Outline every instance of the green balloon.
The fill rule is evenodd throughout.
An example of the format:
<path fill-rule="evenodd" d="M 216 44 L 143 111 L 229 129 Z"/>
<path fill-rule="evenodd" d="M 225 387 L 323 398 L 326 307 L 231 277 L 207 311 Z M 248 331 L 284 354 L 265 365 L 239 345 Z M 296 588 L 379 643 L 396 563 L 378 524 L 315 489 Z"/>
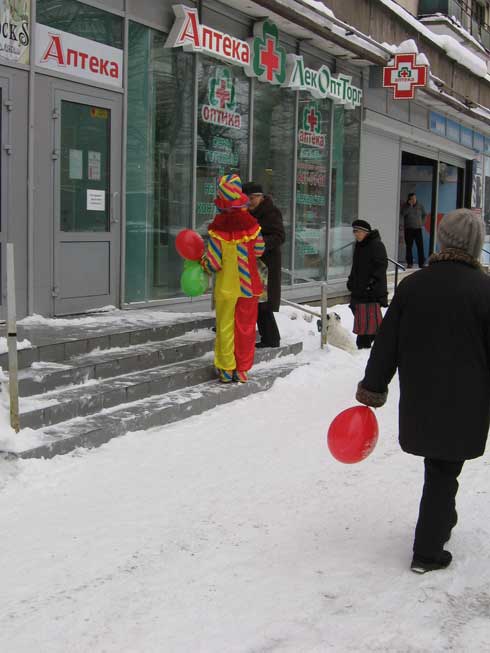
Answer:
<path fill-rule="evenodd" d="M 201 296 L 208 288 L 208 280 L 204 271 L 198 262 L 192 262 L 196 264 L 192 266 L 186 265 L 181 277 L 181 288 L 184 294 L 191 297 Z"/>

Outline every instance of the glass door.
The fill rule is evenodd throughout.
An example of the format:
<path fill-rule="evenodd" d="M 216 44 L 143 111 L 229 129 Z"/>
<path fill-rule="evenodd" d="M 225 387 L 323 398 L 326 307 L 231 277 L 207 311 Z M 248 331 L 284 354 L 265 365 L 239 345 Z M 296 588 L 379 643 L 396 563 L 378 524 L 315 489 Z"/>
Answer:
<path fill-rule="evenodd" d="M 53 156 L 55 164 L 54 204 L 55 234 L 54 253 L 54 314 L 77 313 L 119 303 L 121 140 L 121 97 L 115 94 L 113 100 L 84 96 L 57 89 L 55 97 L 55 147 Z"/>

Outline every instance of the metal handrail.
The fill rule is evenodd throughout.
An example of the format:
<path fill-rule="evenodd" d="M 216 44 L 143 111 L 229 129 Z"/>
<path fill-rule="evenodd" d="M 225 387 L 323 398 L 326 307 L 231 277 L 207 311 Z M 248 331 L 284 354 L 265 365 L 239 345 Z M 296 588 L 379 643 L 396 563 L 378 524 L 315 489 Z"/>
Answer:
<path fill-rule="evenodd" d="M 387 257 L 388 262 L 391 262 L 395 267 L 395 281 L 394 285 L 395 289 L 396 290 L 398 283 L 398 273 L 399 269 L 406 272 L 406 268 L 398 262 L 394 260 L 389 257 Z"/>
<path fill-rule="evenodd" d="M 331 255 L 343 250 L 349 247 L 353 247 L 355 244 L 354 240 L 341 247 L 333 250 L 329 250 Z"/>

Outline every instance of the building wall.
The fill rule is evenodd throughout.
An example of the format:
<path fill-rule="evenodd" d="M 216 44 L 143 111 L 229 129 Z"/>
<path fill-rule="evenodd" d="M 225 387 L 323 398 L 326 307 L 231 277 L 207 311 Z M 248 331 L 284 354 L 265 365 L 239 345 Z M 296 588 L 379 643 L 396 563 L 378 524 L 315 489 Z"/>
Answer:
<path fill-rule="evenodd" d="M 415 16 L 417 15 L 418 11 L 418 4 L 419 4 L 418 0 L 398 0 L 398 4 L 402 6 Z"/>
<path fill-rule="evenodd" d="M 419 51 L 424 53 L 429 59 L 432 73 L 443 81 L 458 94 L 484 106 L 490 106 L 490 84 L 474 74 L 466 67 L 462 66 L 452 59 L 440 48 L 413 28 L 385 5 L 375 0 L 324 0 L 324 4 L 330 8 L 338 18 L 354 26 L 365 34 L 368 34 L 381 43 L 399 44 L 408 39 L 413 39 L 417 42 Z"/>

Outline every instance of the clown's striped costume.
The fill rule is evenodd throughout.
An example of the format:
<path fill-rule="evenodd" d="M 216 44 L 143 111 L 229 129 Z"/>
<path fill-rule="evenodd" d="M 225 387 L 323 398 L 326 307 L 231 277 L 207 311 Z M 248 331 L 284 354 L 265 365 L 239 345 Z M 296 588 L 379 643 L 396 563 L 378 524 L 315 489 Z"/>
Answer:
<path fill-rule="evenodd" d="M 216 274 L 215 295 L 216 317 L 217 323 L 215 353 L 215 366 L 222 371 L 221 380 L 226 381 L 233 379 L 246 381 L 246 373 L 253 365 L 258 296 L 262 293 L 262 285 L 257 268 L 257 258 L 263 254 L 265 246 L 258 222 L 245 208 L 246 196 L 242 195 L 240 179 L 235 175 L 228 175 L 220 179 L 216 204 L 220 211 L 208 229 L 209 240 L 206 253 L 201 263 L 207 272 Z"/>
<path fill-rule="evenodd" d="M 250 271 L 249 249 L 246 243 L 242 243 L 236 242 L 236 249 L 237 269 L 241 296 L 250 298 L 254 296 L 254 289 L 252 283 L 252 275 Z M 206 271 L 212 273 L 216 273 L 222 270 L 223 250 L 220 237 L 210 235 L 209 238 L 207 252 L 203 264 Z M 255 264 L 257 258 L 263 255 L 265 244 L 260 232 L 255 239 L 253 244 L 254 260 L 253 264 Z"/>

